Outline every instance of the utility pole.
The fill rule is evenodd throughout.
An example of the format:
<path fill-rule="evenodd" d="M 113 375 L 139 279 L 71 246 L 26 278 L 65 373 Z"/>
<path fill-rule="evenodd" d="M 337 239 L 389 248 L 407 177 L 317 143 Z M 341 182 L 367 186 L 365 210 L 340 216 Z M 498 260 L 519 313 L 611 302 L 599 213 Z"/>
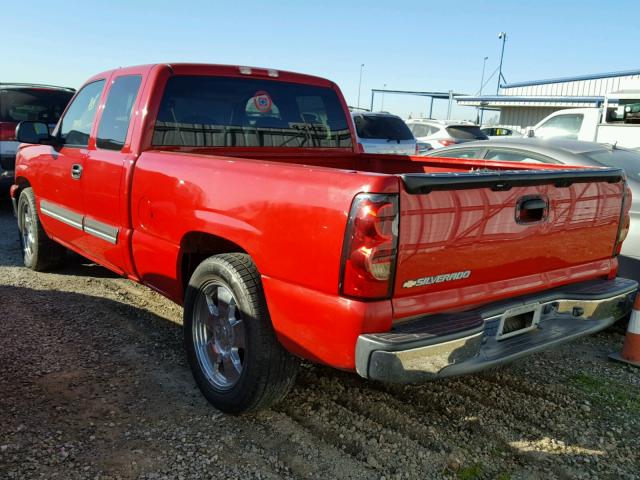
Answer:
<path fill-rule="evenodd" d="M 358 98 L 357 105 L 359 109 L 360 107 L 361 88 L 363 69 L 365 65 L 366 64 L 361 64 L 360 69 L 359 79 L 358 90 Z"/>
<path fill-rule="evenodd" d="M 507 33 L 505 32 L 500 32 L 498 36 L 498 38 L 502 40 L 502 45 L 500 61 L 499 68 L 499 72 L 496 91 L 496 95 L 498 95 L 501 81 L 505 79 L 504 78 L 502 72 L 503 60 L 506 40 L 507 38 Z"/>
<path fill-rule="evenodd" d="M 486 63 L 489 57 L 485 55 L 483 62 L 481 81 L 479 95 L 481 98 L 483 89 L 484 81 L 484 77 L 485 73 Z M 483 119 L 483 113 L 482 102 L 480 102 L 479 111 L 479 124 L 482 125 Z"/>
<path fill-rule="evenodd" d="M 382 93 L 381 106 L 380 110 L 383 111 L 384 109 L 384 98 L 385 92 L 383 91 Z M 386 89 L 387 83 L 383 84 L 383 90 Z"/>

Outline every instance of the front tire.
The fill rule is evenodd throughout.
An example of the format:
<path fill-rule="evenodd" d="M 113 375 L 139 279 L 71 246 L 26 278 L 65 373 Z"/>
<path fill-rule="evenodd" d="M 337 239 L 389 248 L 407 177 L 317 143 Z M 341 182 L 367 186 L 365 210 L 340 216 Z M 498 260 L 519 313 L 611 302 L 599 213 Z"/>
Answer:
<path fill-rule="evenodd" d="M 64 260 L 66 252 L 65 248 L 60 245 L 49 238 L 43 228 L 38 216 L 35 197 L 32 188 L 28 187 L 21 191 L 18 202 L 18 225 L 23 256 L 24 265 L 29 268 L 36 271 L 44 271 L 53 269 L 60 266 Z"/>
<path fill-rule="evenodd" d="M 199 388 L 210 403 L 220 410 L 229 413 L 240 413 L 268 407 L 276 403 L 286 395 L 293 385 L 299 363 L 298 359 L 285 350 L 278 341 L 272 326 L 257 269 L 249 256 L 245 254 L 234 253 L 217 255 L 204 260 L 195 270 L 190 280 L 185 297 L 184 320 L 185 347 L 193 375 Z"/>

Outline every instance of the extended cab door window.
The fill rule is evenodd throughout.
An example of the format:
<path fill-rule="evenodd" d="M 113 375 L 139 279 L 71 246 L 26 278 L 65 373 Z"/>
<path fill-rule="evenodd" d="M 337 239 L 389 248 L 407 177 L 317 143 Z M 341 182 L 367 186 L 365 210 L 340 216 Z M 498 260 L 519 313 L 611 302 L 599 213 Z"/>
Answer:
<path fill-rule="evenodd" d="M 99 101 L 105 82 L 104 80 L 99 80 L 89 84 L 82 88 L 70 105 L 61 122 L 59 135 L 65 146 L 79 148 L 87 147 L 91 131 L 94 123 Z"/>
<path fill-rule="evenodd" d="M 113 82 L 109 91 L 105 106 L 99 123 L 96 141 L 97 148 L 113 150 L 121 150 L 124 145 L 129 127 L 131 115 L 141 82 L 141 75 L 127 75 L 116 78 Z"/>
<path fill-rule="evenodd" d="M 565 114 L 552 117 L 535 130 L 535 136 L 543 138 L 562 137 L 566 138 L 577 139 L 584 117 L 582 114 Z"/>

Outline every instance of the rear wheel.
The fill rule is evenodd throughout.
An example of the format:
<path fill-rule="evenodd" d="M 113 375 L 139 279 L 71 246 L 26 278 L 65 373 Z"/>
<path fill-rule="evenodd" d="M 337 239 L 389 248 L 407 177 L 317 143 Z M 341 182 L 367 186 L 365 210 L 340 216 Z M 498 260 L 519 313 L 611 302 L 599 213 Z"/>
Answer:
<path fill-rule="evenodd" d="M 198 266 L 192 276 L 186 293 L 184 314 L 185 344 L 190 365 L 195 379 L 204 396 L 218 409 L 231 413 L 238 413 L 267 407 L 282 399 L 293 385 L 299 361 L 280 345 L 273 330 L 257 269 L 247 254 L 224 254 L 208 258 Z"/>
<path fill-rule="evenodd" d="M 32 270 L 41 271 L 53 269 L 59 266 L 63 263 L 66 252 L 65 248 L 52 240 L 48 237 L 41 224 L 37 213 L 35 197 L 31 187 L 22 190 L 19 197 L 18 206 L 18 225 L 20 236 L 20 240 L 22 248 L 24 265 Z"/>

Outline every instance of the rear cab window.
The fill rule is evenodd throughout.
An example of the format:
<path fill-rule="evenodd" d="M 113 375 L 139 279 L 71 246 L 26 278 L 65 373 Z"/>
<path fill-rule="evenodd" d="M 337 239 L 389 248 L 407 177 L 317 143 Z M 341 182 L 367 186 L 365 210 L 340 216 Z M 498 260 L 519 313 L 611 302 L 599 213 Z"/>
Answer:
<path fill-rule="evenodd" d="M 167 82 L 155 124 L 152 144 L 157 146 L 228 147 L 352 148 L 351 134 L 345 111 L 335 91 L 330 88 L 271 80 L 248 78 L 232 78 L 208 76 L 173 76 Z"/>
<path fill-rule="evenodd" d="M 383 115 L 375 115 L 357 114 L 353 116 L 356 129 L 359 138 L 366 139 L 374 139 L 409 140 L 413 140 L 414 137 L 407 125 L 399 117 Z"/>

